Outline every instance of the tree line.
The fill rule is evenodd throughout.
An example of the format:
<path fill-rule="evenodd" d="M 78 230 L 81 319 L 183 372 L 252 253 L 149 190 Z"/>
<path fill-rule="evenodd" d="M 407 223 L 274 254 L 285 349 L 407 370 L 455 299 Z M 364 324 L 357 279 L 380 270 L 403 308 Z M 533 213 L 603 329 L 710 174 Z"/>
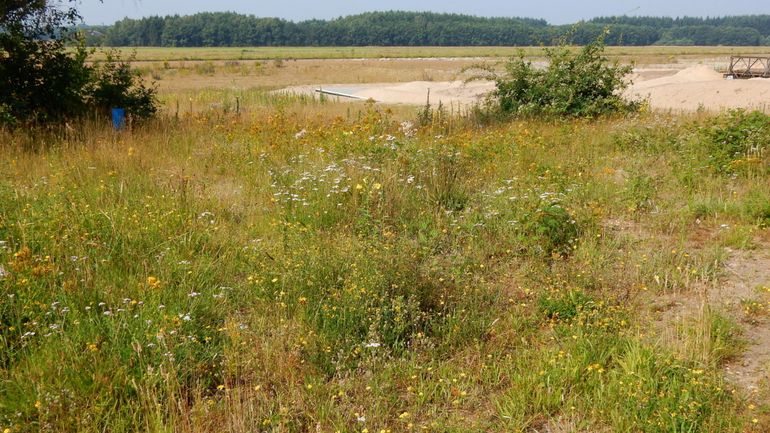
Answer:
<path fill-rule="evenodd" d="M 366 13 L 327 20 L 310 20 L 297 22 L 276 18 L 266 18 L 228 12 L 187 15 L 156 16 L 139 19 L 123 19 L 110 26 L 90 27 L 88 42 L 93 45 L 121 46 L 204 47 L 248 46 L 525 46 L 552 45 L 564 42 L 585 45 L 594 40 L 609 28 L 605 43 L 609 45 L 641 46 L 648 45 L 726 45 L 747 46 L 770 45 L 770 15 L 737 16 L 716 18 L 618 17 L 602 17 L 570 25 L 551 25 L 544 20 L 524 18 L 489 18 L 455 14 L 392 11 Z"/>

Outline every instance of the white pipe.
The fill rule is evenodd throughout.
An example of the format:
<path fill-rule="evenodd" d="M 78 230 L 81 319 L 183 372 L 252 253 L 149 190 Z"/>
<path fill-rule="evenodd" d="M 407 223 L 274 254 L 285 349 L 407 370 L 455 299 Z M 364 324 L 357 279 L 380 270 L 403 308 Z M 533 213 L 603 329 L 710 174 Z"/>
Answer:
<path fill-rule="evenodd" d="M 318 92 L 318 93 L 344 97 L 361 100 L 368 100 L 369 98 L 362 97 L 354 95 L 337 92 L 330 91 L 319 88 L 314 91 Z"/>

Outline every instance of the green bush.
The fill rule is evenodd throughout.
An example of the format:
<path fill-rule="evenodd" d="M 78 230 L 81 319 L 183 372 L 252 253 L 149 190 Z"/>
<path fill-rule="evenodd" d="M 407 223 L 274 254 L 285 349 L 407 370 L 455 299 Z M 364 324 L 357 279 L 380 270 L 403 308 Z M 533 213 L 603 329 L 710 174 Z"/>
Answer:
<path fill-rule="evenodd" d="M 747 112 L 743 110 L 732 110 L 727 113 L 717 117 L 711 125 L 702 129 L 703 134 L 706 138 L 705 143 L 710 165 L 720 173 L 732 173 L 743 172 L 754 167 L 767 166 L 762 162 L 767 156 L 767 151 L 770 146 L 770 116 L 759 111 Z"/>
<path fill-rule="evenodd" d="M 523 234 L 533 243 L 535 247 L 544 257 L 561 256 L 569 256 L 577 244 L 579 236 L 578 224 L 564 207 L 558 204 L 550 204 L 537 209 L 535 213 L 524 219 L 523 226 Z"/>
<path fill-rule="evenodd" d="M 559 116 L 592 117 L 613 113 L 634 111 L 639 108 L 639 103 L 624 99 L 622 92 L 629 84 L 624 77 L 631 72 L 631 66 L 620 66 L 617 62 L 611 63 L 603 56 L 604 46 L 602 40 L 597 40 L 575 53 L 566 45 L 545 49 L 549 65 L 541 70 L 525 59 L 523 54 L 510 60 L 503 75 L 488 75 L 496 81 L 496 89 L 492 94 L 493 102 L 502 113 L 510 115 L 552 115 Z"/>
<path fill-rule="evenodd" d="M 156 89 L 145 85 L 136 71 L 132 69 L 129 63 L 110 53 L 106 62 L 95 65 L 93 69 L 93 81 L 89 90 L 90 105 L 100 112 L 106 112 L 114 107 L 124 108 L 126 112 L 135 118 L 148 118 L 154 115 L 157 111 Z"/>
<path fill-rule="evenodd" d="M 144 86 L 126 63 L 110 58 L 107 62 L 94 66 L 87 63 L 88 53 L 79 34 L 73 30 L 81 19 L 73 5 L 77 3 L 73 0 L 60 2 L 36 1 L 21 1 L 0 5 L 0 89 L 0 124 L 7 126 L 30 125 L 60 122 L 80 116 L 94 110 L 102 110 L 107 106 L 120 105 L 126 107 L 129 113 L 139 117 L 148 117 L 156 112 L 155 89 Z"/>

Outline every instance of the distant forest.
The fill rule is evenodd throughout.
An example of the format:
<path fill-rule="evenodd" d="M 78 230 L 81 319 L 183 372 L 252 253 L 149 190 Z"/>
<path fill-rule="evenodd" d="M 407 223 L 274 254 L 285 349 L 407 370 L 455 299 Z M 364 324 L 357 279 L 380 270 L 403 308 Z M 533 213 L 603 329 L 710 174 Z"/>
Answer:
<path fill-rule="evenodd" d="M 551 25 L 544 20 L 521 18 L 488 18 L 454 14 L 425 13 L 392 11 L 367 13 L 328 20 L 312 20 L 296 22 L 275 18 L 264 18 L 234 13 L 203 13 L 187 16 L 157 16 L 140 19 L 124 19 L 111 26 L 90 27 L 88 41 L 90 45 L 128 46 L 191 47 L 266 46 L 529 46 L 550 45 L 563 40 L 575 44 L 584 44 L 593 40 L 609 27 L 609 33 L 605 40 L 608 45 L 638 46 L 653 45 L 722 45 L 745 46 L 770 45 L 770 15 L 735 16 L 718 18 L 602 17 L 570 25 Z"/>

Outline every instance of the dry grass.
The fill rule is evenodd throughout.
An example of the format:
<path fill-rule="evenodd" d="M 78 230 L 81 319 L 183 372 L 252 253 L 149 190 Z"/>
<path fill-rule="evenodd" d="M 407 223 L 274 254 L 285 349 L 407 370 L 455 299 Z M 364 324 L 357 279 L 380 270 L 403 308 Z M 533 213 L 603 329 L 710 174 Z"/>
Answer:
<path fill-rule="evenodd" d="M 126 54 L 135 53 L 138 61 L 198 61 L 237 60 L 310 59 L 352 59 L 383 58 L 446 58 L 469 57 L 475 58 L 498 57 L 509 57 L 524 51 L 527 56 L 542 56 L 543 48 L 539 47 L 248 47 L 216 48 L 171 48 L 139 47 L 137 48 L 117 48 Z M 606 53 L 610 56 L 636 60 L 641 63 L 656 63 L 662 60 L 673 58 L 687 58 L 722 57 L 737 53 L 746 54 L 767 54 L 767 47 L 681 47 L 656 46 L 652 47 L 608 47 Z M 97 53 L 96 58 L 101 58 L 101 54 Z"/>

